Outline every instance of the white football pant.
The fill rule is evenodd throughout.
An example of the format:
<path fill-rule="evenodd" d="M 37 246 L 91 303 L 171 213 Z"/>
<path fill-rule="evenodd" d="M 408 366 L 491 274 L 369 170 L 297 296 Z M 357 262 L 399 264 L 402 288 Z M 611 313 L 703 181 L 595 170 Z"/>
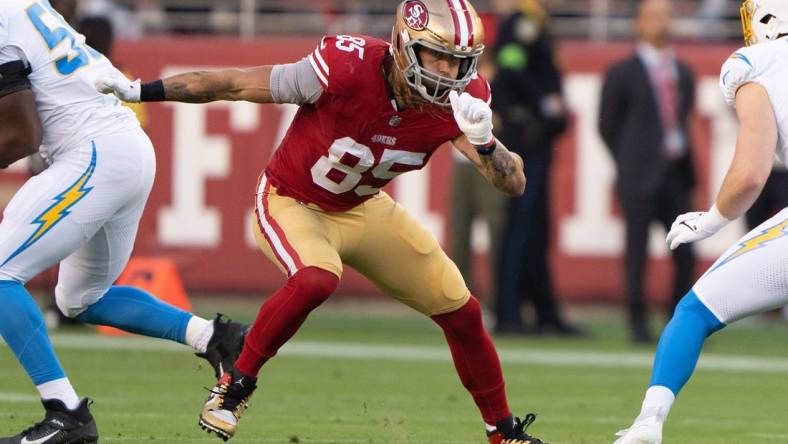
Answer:
<path fill-rule="evenodd" d="M 99 137 L 64 152 L 59 152 L 45 171 L 29 179 L 14 196 L 6 208 L 0 228 L 0 280 L 12 280 L 24 284 L 41 272 L 60 262 L 58 282 L 55 292 L 58 307 L 69 316 L 76 316 L 103 296 L 125 267 L 132 251 L 139 222 L 155 176 L 156 163 L 152 144 L 143 130 L 137 129 Z"/>
<path fill-rule="evenodd" d="M 749 232 L 728 249 L 698 281 L 693 288 L 698 297 L 721 322 L 727 324 L 751 315 L 773 309 L 788 304 L 788 207 L 776 215 Z"/>

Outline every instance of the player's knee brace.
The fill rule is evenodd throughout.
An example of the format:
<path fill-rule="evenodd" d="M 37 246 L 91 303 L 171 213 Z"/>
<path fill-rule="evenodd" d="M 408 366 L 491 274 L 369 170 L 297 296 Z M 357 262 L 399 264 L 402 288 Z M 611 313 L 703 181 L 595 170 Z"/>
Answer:
<path fill-rule="evenodd" d="M 317 267 L 307 267 L 300 270 L 288 280 L 287 286 L 292 286 L 299 297 L 306 299 L 306 303 L 311 306 L 318 306 L 328 299 L 338 286 L 339 279 L 335 274 Z"/>

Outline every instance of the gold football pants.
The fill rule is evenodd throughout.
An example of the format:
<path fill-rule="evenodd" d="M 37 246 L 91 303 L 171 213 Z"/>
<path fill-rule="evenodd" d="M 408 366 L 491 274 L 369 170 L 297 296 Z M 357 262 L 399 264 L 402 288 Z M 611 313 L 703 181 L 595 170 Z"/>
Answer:
<path fill-rule="evenodd" d="M 470 294 L 458 269 L 441 248 L 436 239 L 426 228 L 383 191 L 353 209 L 343 212 L 327 212 L 312 204 L 305 204 L 286 196 L 280 196 L 263 175 L 256 199 L 256 216 L 252 229 L 258 244 L 264 253 L 282 271 L 290 277 L 304 267 L 314 266 L 329 271 L 341 278 L 344 263 L 358 271 L 387 294 L 428 316 L 447 313 L 457 310 L 468 301 Z"/>

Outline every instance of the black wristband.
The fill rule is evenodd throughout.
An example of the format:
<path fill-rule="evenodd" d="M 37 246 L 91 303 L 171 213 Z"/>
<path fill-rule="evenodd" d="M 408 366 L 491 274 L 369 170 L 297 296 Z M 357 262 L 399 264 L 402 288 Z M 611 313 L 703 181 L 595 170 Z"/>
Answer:
<path fill-rule="evenodd" d="M 162 80 L 157 80 L 152 82 L 146 83 L 141 85 L 140 94 L 140 102 L 166 101 L 165 94 L 164 86 Z"/>
<path fill-rule="evenodd" d="M 485 146 L 476 145 L 475 147 L 479 155 L 489 155 L 493 153 L 497 147 L 497 143 L 496 139 L 493 138 L 493 140 L 489 145 Z"/>

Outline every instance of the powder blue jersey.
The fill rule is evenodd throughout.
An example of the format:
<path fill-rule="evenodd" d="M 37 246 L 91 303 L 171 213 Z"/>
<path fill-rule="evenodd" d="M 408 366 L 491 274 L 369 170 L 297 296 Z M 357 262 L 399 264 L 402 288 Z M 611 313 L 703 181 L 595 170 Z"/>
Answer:
<path fill-rule="evenodd" d="M 42 154 L 50 157 L 97 136 L 117 133 L 138 127 L 139 123 L 132 111 L 122 105 L 115 96 L 100 94 L 95 90 L 94 83 L 96 78 L 116 69 L 107 58 L 85 44 L 83 36 L 74 31 L 46 0 L 23 1 L 17 0 L 0 0 L 0 63 L 23 59 L 31 66 L 32 72 L 29 77 L 35 97 L 37 110 L 44 128 Z"/>
<path fill-rule="evenodd" d="M 784 165 L 788 165 L 788 83 L 785 78 L 788 73 L 788 36 L 779 39 L 760 43 L 737 50 L 722 66 L 720 77 L 720 86 L 727 104 L 734 106 L 735 102 L 735 95 L 738 88 L 747 83 L 757 83 L 762 85 L 768 94 L 777 121 L 779 138 L 777 149 L 777 155 Z"/>

